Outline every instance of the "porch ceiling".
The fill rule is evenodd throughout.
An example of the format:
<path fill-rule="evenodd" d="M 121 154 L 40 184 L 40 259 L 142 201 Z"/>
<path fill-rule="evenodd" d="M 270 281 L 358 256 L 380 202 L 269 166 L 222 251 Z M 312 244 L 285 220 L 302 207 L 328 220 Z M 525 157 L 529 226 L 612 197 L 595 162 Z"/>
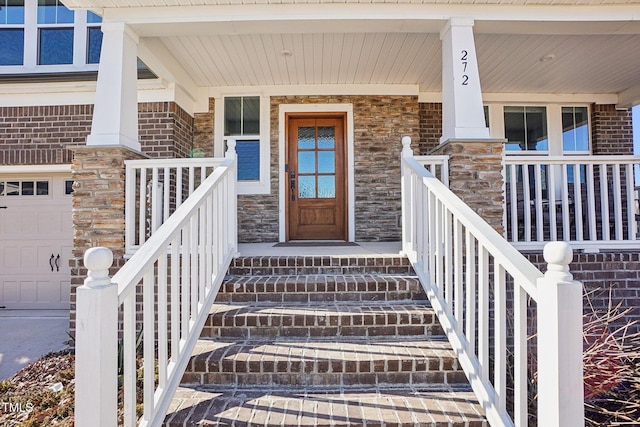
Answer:
<path fill-rule="evenodd" d="M 417 85 L 421 92 L 441 92 L 441 42 L 437 33 L 395 32 L 366 32 L 226 34 L 198 34 L 157 37 L 199 87 L 282 85 L 369 85 L 390 84 Z M 481 33 L 476 35 L 476 45 L 482 89 L 484 93 L 621 94 L 640 85 L 640 34 L 501 34 Z"/>

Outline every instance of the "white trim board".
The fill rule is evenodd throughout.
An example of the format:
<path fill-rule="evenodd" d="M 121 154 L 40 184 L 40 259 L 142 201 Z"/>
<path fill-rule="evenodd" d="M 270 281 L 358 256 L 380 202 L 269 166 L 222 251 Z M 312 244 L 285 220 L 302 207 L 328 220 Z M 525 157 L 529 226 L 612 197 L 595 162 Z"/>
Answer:
<path fill-rule="evenodd" d="M 0 166 L 0 175 L 15 175 L 50 174 L 54 173 L 67 174 L 71 174 L 72 164 L 43 164 L 41 165 L 22 165 Z"/>

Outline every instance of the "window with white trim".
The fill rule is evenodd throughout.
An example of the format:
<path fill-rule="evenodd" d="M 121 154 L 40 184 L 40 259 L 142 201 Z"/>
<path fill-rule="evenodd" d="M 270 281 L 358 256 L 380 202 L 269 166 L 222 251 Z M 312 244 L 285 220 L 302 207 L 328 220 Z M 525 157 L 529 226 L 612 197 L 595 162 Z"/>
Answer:
<path fill-rule="evenodd" d="M 269 98 L 251 94 L 249 95 L 225 96 L 221 99 L 222 103 L 222 114 L 217 117 L 216 128 L 223 130 L 219 135 L 223 142 L 223 147 L 226 152 L 228 138 L 236 139 L 236 149 L 238 164 L 237 176 L 238 180 L 238 190 L 240 194 L 268 194 L 270 190 L 269 171 L 270 153 L 268 133 L 269 110 Z"/>
<path fill-rule="evenodd" d="M 96 71 L 102 38 L 100 29 L 101 17 L 91 12 L 70 10 L 58 0 L 0 0 L 0 70 L 0 74 L 15 74 L 35 72 L 61 72 Z"/>
<path fill-rule="evenodd" d="M 546 105 L 491 105 L 489 109 L 497 109 L 498 117 L 503 119 L 503 123 L 490 123 L 498 129 L 492 128 L 492 134 L 507 139 L 505 146 L 506 155 L 521 155 L 525 154 L 542 155 L 558 155 L 587 154 L 591 153 L 589 106 L 548 104 Z"/>

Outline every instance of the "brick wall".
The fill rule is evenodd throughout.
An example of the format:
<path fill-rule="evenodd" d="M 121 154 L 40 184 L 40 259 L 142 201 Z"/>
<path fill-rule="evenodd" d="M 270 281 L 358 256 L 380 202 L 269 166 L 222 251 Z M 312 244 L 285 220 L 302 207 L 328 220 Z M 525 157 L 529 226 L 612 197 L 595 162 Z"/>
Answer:
<path fill-rule="evenodd" d="M 192 138 L 194 126 L 194 119 L 173 102 L 157 102 L 153 103 L 139 103 L 139 137 L 143 153 L 153 158 L 180 158 L 189 157 L 192 146 Z"/>
<path fill-rule="evenodd" d="M 426 154 L 431 150 L 435 148 L 439 145 L 442 134 L 442 103 L 419 103 L 419 117 L 420 121 L 419 126 L 419 149 L 418 154 Z"/>
<path fill-rule="evenodd" d="M 89 105 L 75 105 L 71 106 L 4 107 L 0 107 L 0 165 L 71 164 L 72 155 L 66 146 L 84 144 L 91 127 L 91 123 L 93 107 Z"/>
<path fill-rule="evenodd" d="M 0 107 L 0 165 L 70 164 L 72 160 L 72 153 L 66 147 L 86 144 L 86 136 L 90 133 L 93 109 L 93 105 L 74 105 L 68 106 Z M 159 158 L 188 157 L 192 146 L 193 118 L 173 102 L 139 103 L 139 135 L 143 152 L 151 157 Z"/>
<path fill-rule="evenodd" d="M 640 256 L 640 252 L 608 252 L 593 254 L 587 254 L 574 252 L 573 262 L 569 265 L 575 280 L 581 281 L 584 286 L 584 293 L 589 295 L 584 300 L 584 312 L 589 313 L 589 300 L 597 310 L 605 310 L 609 303 L 609 295 L 614 306 L 621 303 L 621 311 L 631 309 L 626 317 L 615 323 L 613 328 L 618 328 L 628 321 L 634 321 L 639 322 L 631 327 L 630 332 L 640 332 Z M 526 257 L 543 272 L 547 269 L 542 254 L 536 253 L 524 253 Z"/>
<path fill-rule="evenodd" d="M 633 138 L 632 115 L 631 109 L 621 110 L 616 109 L 615 105 L 592 105 L 592 115 L 591 119 L 592 133 L 593 153 L 599 155 L 633 155 Z"/>
<path fill-rule="evenodd" d="M 279 104 L 337 103 L 336 104 L 353 104 L 355 142 L 354 146 L 355 186 L 355 235 L 357 241 L 396 241 L 400 239 L 400 168 L 401 137 L 408 134 L 417 142 L 419 117 L 417 97 L 405 96 L 287 96 L 271 98 L 271 195 L 239 196 L 239 241 L 244 242 L 278 241 L 278 204 Z"/>

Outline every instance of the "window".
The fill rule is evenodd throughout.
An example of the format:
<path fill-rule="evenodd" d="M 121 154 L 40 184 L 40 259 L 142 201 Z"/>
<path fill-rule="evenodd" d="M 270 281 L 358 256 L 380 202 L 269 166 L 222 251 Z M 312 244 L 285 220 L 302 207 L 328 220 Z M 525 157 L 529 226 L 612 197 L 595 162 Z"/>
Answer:
<path fill-rule="evenodd" d="M 39 72 L 63 72 L 96 71 L 99 60 L 102 41 L 101 24 L 101 17 L 91 12 L 69 10 L 60 0 L 0 0 L 0 74 L 9 74 Z"/>
<path fill-rule="evenodd" d="M 234 137 L 236 140 L 236 150 L 238 158 L 238 181 L 260 181 L 260 98 L 257 96 L 248 96 L 244 97 L 224 97 L 224 137 Z"/>
<path fill-rule="evenodd" d="M 49 181 L 39 180 L 27 180 L 23 181 L 14 181 L 4 182 L 0 181 L 0 197 L 5 196 L 45 196 L 49 195 Z"/>
<path fill-rule="evenodd" d="M 497 114 L 498 119 L 502 114 L 505 123 L 493 123 L 494 126 L 502 127 L 504 131 L 504 136 L 507 140 L 505 147 L 507 154 L 567 155 L 574 154 L 590 154 L 590 112 L 588 106 L 573 106 L 553 104 L 538 106 L 511 106 L 491 105 L 490 110 Z M 500 129 L 493 129 L 495 135 L 500 136 Z"/>
<path fill-rule="evenodd" d="M 562 143 L 564 152 L 589 152 L 588 107 L 562 107 L 562 124 L 563 132 Z"/>
<path fill-rule="evenodd" d="M 505 137 L 508 141 L 505 148 L 506 150 L 515 151 L 549 151 L 549 145 L 547 129 L 546 107 L 510 106 L 504 106 L 504 119 Z"/>
<path fill-rule="evenodd" d="M 0 0 L 0 46 L 3 46 L 0 50 L 0 65 L 23 65 L 24 57 L 24 0 Z"/>
<path fill-rule="evenodd" d="M 38 35 L 38 65 L 65 64 L 73 64 L 74 18 L 74 13 L 59 2 L 59 0 L 38 0 L 37 17 L 37 21 L 39 26 Z"/>
<path fill-rule="evenodd" d="M 99 24 L 100 24 L 102 20 L 101 17 L 91 12 L 87 12 L 87 17 L 87 64 L 95 64 L 99 63 L 102 40 L 102 32 Z"/>

